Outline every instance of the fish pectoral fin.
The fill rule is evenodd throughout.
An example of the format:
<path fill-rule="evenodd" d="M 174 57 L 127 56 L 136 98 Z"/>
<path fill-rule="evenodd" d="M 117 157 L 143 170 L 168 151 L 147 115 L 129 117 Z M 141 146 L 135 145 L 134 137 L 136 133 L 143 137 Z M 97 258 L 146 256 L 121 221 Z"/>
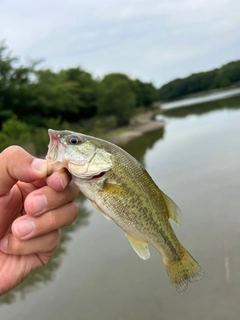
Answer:
<path fill-rule="evenodd" d="M 96 203 L 97 202 L 95 202 L 91 200 L 91 202 L 96 209 L 108 220 L 110 220 L 110 217 L 104 213 L 101 209 Z"/>
<path fill-rule="evenodd" d="M 181 220 L 181 211 L 179 207 L 174 203 L 174 201 L 165 194 L 162 191 L 162 195 L 164 199 L 166 205 L 168 209 L 169 217 L 172 221 L 179 225 Z"/>
<path fill-rule="evenodd" d="M 113 195 L 111 196 L 120 197 L 124 197 L 128 194 L 127 189 L 118 184 L 112 183 L 106 183 L 102 191 L 101 192 L 107 193 Z"/>
<path fill-rule="evenodd" d="M 138 255 L 141 259 L 146 260 L 149 258 L 150 258 L 150 254 L 148 246 L 148 243 L 141 240 L 137 239 L 129 234 L 126 233 L 126 237 L 127 236 L 129 241 L 132 246 L 132 247 L 134 250 Z"/>

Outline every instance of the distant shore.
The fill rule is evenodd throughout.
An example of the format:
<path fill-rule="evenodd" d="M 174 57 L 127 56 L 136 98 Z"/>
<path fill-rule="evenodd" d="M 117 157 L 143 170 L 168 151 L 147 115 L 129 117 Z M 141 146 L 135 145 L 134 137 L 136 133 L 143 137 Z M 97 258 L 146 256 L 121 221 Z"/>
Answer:
<path fill-rule="evenodd" d="M 162 127 L 166 124 L 164 123 L 166 122 L 162 121 L 155 120 L 155 116 L 159 113 L 161 113 L 157 110 L 153 110 L 155 111 L 148 111 L 141 114 L 132 119 L 131 124 L 127 126 L 122 127 L 118 129 L 110 131 L 106 136 L 106 139 L 114 143 L 119 145 L 124 144 L 138 137 L 143 135 L 144 133 L 152 131 Z"/>
<path fill-rule="evenodd" d="M 160 107 L 153 110 L 144 112 L 133 118 L 130 125 L 119 128 L 108 132 L 105 137 L 108 140 L 116 144 L 124 144 L 142 135 L 147 132 L 155 130 L 164 126 L 166 122 L 160 121 L 155 120 L 155 115 L 162 113 L 161 106 L 160 102 L 156 104 Z M 228 87 L 227 88 L 215 89 L 189 95 L 182 97 L 177 100 L 172 102 L 172 103 L 184 101 L 191 98 L 199 98 L 213 94 L 228 92 L 229 90 L 236 89 L 240 87 L 239 83 Z M 171 104 L 171 102 L 167 103 Z"/>
<path fill-rule="evenodd" d="M 221 88 L 217 88 L 203 91 L 198 92 L 185 95 L 172 100 L 166 101 L 158 101 L 154 103 L 160 107 L 161 107 L 161 104 L 172 103 L 192 98 L 196 98 L 210 95 L 220 93 L 228 92 L 229 90 L 236 89 L 240 88 L 240 82 L 236 82 L 238 83 L 235 83 L 230 86 Z"/>

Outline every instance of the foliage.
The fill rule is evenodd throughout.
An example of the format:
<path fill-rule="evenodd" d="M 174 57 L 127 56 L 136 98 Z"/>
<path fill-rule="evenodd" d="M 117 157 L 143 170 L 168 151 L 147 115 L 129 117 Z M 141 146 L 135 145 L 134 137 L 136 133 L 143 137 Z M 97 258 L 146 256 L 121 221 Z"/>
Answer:
<path fill-rule="evenodd" d="M 144 83 L 137 79 L 133 80 L 123 74 L 111 74 L 107 75 L 101 80 L 94 79 L 90 73 L 85 71 L 79 67 L 61 70 L 59 72 L 55 72 L 49 69 L 38 69 L 38 62 L 35 62 L 30 65 L 26 66 L 19 65 L 19 60 L 8 52 L 7 47 L 3 41 L 0 45 L 0 125 L 8 119 L 13 117 L 31 126 L 42 127 L 46 127 L 46 119 L 59 117 L 71 123 L 82 122 L 84 120 L 94 119 L 98 116 L 109 117 L 113 115 L 117 121 L 113 121 L 117 126 L 128 123 L 134 112 L 135 107 L 141 106 L 148 107 L 156 100 L 157 89 L 150 83 Z"/>
<path fill-rule="evenodd" d="M 136 106 L 139 107 L 143 107 L 141 106 L 147 107 L 152 106 L 152 104 L 158 100 L 159 100 L 159 95 L 158 91 L 154 86 L 152 83 L 145 83 L 137 79 L 133 81 L 133 89 L 135 93 L 136 97 Z"/>
<path fill-rule="evenodd" d="M 79 110 L 78 108 L 79 115 L 81 119 L 90 118 L 96 115 L 97 109 L 97 82 L 93 79 L 91 74 L 85 71 L 78 67 L 79 68 L 73 68 L 66 70 L 62 70 L 60 73 L 68 84 L 72 86 L 72 92 L 75 96 L 79 104 Z"/>
<path fill-rule="evenodd" d="M 68 129 L 93 134 L 101 134 L 118 126 L 128 124 L 134 114 L 145 108 L 150 108 L 158 99 L 165 100 L 174 99 L 187 94 L 228 86 L 240 81 L 240 61 L 231 62 L 218 69 L 206 72 L 195 74 L 183 79 L 176 79 L 158 89 L 150 82 L 146 83 L 136 79 L 131 79 L 127 75 L 119 73 L 112 73 L 105 75 L 103 79 L 94 79 L 90 73 L 79 67 L 66 69 L 55 72 L 49 69 L 39 69 L 39 60 L 27 65 L 21 65 L 18 59 L 9 52 L 5 42 L 0 42 L 0 148 L 2 149 L 11 144 L 19 144 L 31 149 L 34 143 L 34 152 L 45 154 L 48 141 L 47 128 L 60 129 Z"/>
<path fill-rule="evenodd" d="M 2 129 L 0 132 L 0 150 L 2 150 L 10 145 L 16 144 L 19 145 L 26 146 L 32 141 L 31 130 L 30 126 L 25 123 L 14 118 L 11 118 L 7 120 L 2 124 Z"/>
<path fill-rule="evenodd" d="M 211 70 L 211 71 L 194 74 L 182 79 L 176 79 L 162 86 L 159 90 L 159 95 L 161 99 L 166 101 L 175 99 L 186 95 L 218 88 L 223 88 L 231 85 L 236 83 L 240 81 L 240 60 L 238 60 L 227 64 L 218 69 Z"/>
<path fill-rule="evenodd" d="M 136 100 L 136 96 L 130 84 L 131 80 L 126 76 L 122 74 L 116 74 L 112 73 L 105 76 L 99 85 L 98 114 L 102 116 L 107 115 L 115 115 L 117 119 L 119 125 L 129 124 L 128 123 L 135 110 Z"/>

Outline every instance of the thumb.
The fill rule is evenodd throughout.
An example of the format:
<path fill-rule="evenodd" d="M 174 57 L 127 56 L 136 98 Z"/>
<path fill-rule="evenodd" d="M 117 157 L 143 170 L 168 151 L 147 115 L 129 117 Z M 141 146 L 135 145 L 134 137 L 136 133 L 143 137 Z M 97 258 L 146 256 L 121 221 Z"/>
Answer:
<path fill-rule="evenodd" d="M 30 182 L 46 177 L 47 177 L 47 161 L 40 159 L 34 157 L 28 153 L 20 147 L 16 146 L 10 146 L 1 153 L 0 154 L 0 196 L 4 195 L 10 191 L 13 186 L 17 181 Z"/>

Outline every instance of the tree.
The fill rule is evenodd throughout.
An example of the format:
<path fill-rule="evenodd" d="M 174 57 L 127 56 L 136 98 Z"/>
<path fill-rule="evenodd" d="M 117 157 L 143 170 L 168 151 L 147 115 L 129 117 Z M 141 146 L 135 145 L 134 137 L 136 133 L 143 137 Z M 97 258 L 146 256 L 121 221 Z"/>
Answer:
<path fill-rule="evenodd" d="M 156 102 L 159 98 L 158 94 L 158 90 L 156 89 L 152 83 L 148 83 L 142 82 L 139 80 L 137 79 L 133 81 L 133 86 L 136 97 L 136 106 L 140 106 L 147 107 L 151 106 L 153 102 Z"/>
<path fill-rule="evenodd" d="M 11 107 L 13 103 L 14 98 L 13 91 L 11 85 L 11 77 L 13 73 L 13 68 L 12 64 L 17 59 L 12 57 L 11 56 L 9 52 L 7 52 L 7 47 L 3 41 L 0 44 L 0 124 L 5 120 L 12 115 L 12 112 Z"/>
<path fill-rule="evenodd" d="M 134 92 L 131 86 L 130 79 L 126 76 L 122 74 L 116 74 L 112 73 L 105 76 L 99 85 L 98 114 L 102 116 L 109 115 L 116 115 L 118 125 L 123 125 L 128 124 L 130 119 L 134 113 L 135 109 L 136 101 L 136 97 Z"/>
<path fill-rule="evenodd" d="M 185 78 L 181 79 L 176 79 L 164 85 L 159 89 L 159 93 L 161 100 L 170 100 L 175 99 L 181 97 L 185 95 L 213 89 L 218 88 L 226 87 L 240 81 L 240 60 L 234 61 L 222 66 L 221 68 L 212 70 L 210 71 L 193 74 Z"/>
<path fill-rule="evenodd" d="M 28 121 L 32 118 L 33 122 L 37 124 L 41 124 L 45 117 L 46 118 L 56 117 L 60 116 L 66 120 L 71 120 L 76 119 L 76 115 L 78 115 L 81 104 L 75 92 L 75 83 L 67 82 L 62 74 L 54 72 L 50 70 L 40 70 L 36 72 L 36 80 L 29 87 L 29 91 L 31 92 L 33 99 L 32 98 L 31 108 L 32 112 L 28 115 Z"/>
<path fill-rule="evenodd" d="M 3 41 L 0 45 L 0 115 L 1 123 L 11 117 L 15 116 L 20 118 L 29 110 L 29 106 L 31 101 L 31 92 L 29 88 L 31 82 L 30 79 L 34 73 L 34 69 L 36 65 L 35 61 L 30 66 L 24 66 L 18 65 L 18 59 L 14 57 L 7 51 L 7 47 Z"/>
<path fill-rule="evenodd" d="M 95 116 L 97 111 L 97 82 L 93 79 L 91 74 L 85 71 L 78 67 L 76 68 L 71 68 L 66 70 L 62 70 L 60 73 L 63 77 L 66 83 L 67 83 L 71 86 L 72 93 L 77 97 L 78 101 L 79 110 L 79 114 L 81 118 L 89 118 Z"/>

